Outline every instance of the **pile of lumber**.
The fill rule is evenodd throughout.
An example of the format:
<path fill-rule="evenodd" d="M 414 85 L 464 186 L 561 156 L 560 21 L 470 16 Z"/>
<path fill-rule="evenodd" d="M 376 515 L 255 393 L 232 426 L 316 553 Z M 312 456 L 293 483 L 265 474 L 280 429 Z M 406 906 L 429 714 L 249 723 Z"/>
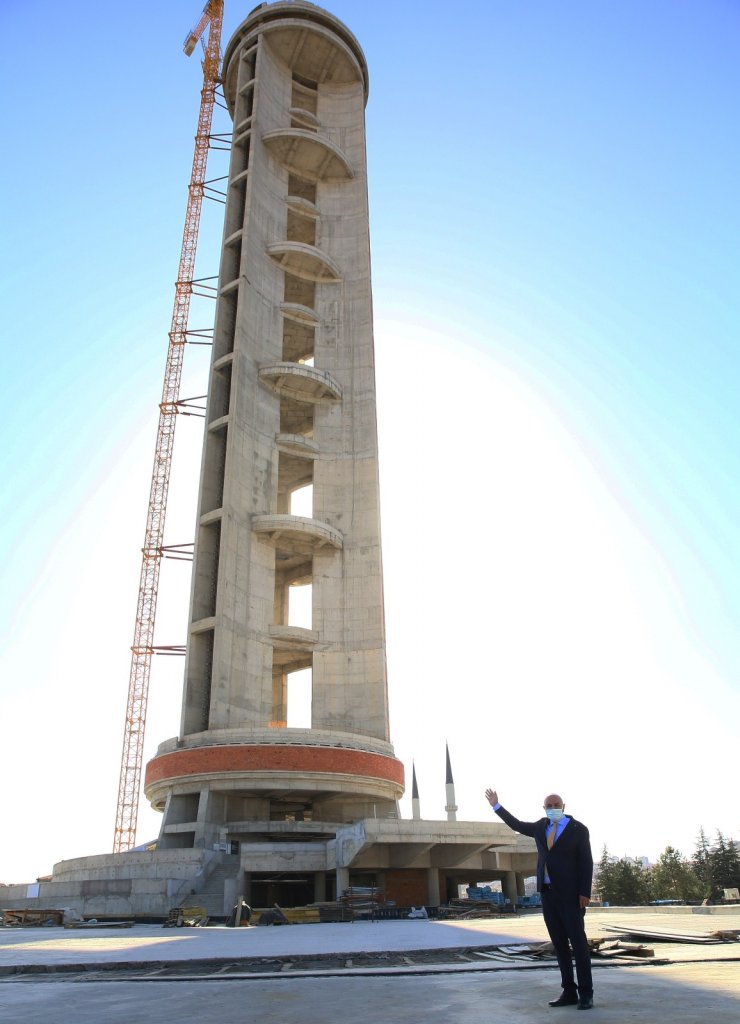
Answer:
<path fill-rule="evenodd" d="M 487 950 L 471 950 L 476 956 L 489 960 L 519 960 L 538 961 L 556 958 L 552 942 L 546 941 L 539 943 L 527 943 L 498 945 Z M 591 955 L 606 959 L 629 958 L 653 959 L 654 951 L 646 946 L 604 939 L 589 939 Z"/>
<path fill-rule="evenodd" d="M 439 908 L 439 917 L 446 919 L 471 919 L 496 917 L 511 913 L 513 909 L 510 904 L 506 907 L 486 901 L 460 898 L 450 900 L 446 906 Z"/>
<path fill-rule="evenodd" d="M 290 924 L 319 923 L 321 919 L 318 906 L 310 906 L 287 908 L 283 908 L 283 913 Z"/>
<path fill-rule="evenodd" d="M 656 955 L 654 949 L 642 944 L 630 943 L 619 940 L 591 939 L 589 943 L 592 955 L 605 959 L 611 959 L 627 957 L 632 958 L 652 958 Z"/>
<path fill-rule="evenodd" d="M 602 930 L 639 939 L 647 939 L 654 942 L 705 944 L 740 941 L 740 930 L 729 929 L 700 934 L 696 933 L 683 933 L 616 925 L 604 925 Z"/>

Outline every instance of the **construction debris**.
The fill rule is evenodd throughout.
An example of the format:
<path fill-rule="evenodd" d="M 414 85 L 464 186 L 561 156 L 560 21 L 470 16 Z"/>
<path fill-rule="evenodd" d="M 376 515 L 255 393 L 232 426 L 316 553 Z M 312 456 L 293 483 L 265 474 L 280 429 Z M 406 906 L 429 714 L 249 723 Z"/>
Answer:
<path fill-rule="evenodd" d="M 163 927 L 201 927 L 207 925 L 209 919 L 206 908 L 199 906 L 193 906 L 191 907 L 178 907 L 170 910 L 167 919 L 164 923 Z"/>
<path fill-rule="evenodd" d="M 590 942 L 592 955 L 606 959 L 615 959 L 625 957 L 652 958 L 656 955 L 654 949 L 641 944 L 627 943 L 620 941 L 593 940 Z"/>
<path fill-rule="evenodd" d="M 554 958 L 555 954 L 552 943 L 548 941 L 540 943 L 499 945 L 488 950 L 474 950 L 476 955 L 487 960 L 505 961 L 518 960 L 538 961 Z M 641 944 L 626 943 L 617 940 L 611 941 L 604 939 L 589 939 L 589 945 L 592 955 L 610 960 L 628 958 L 653 959 L 655 950 Z"/>
<path fill-rule="evenodd" d="M 79 929 L 83 930 L 106 929 L 116 929 L 131 928 L 135 923 L 133 919 L 129 920 L 109 921 L 100 921 L 96 919 L 92 919 L 87 921 L 81 920 L 65 921 L 64 926 L 65 929 Z"/>
<path fill-rule="evenodd" d="M 256 923 L 258 926 L 289 925 L 291 922 L 278 904 L 274 903 L 272 908 L 264 910 L 258 910 L 254 912 L 256 917 Z"/>
<path fill-rule="evenodd" d="M 62 926 L 65 914 L 64 909 L 18 909 L 2 911 L 2 922 L 5 927 L 43 927 Z"/>
<path fill-rule="evenodd" d="M 603 925 L 603 930 L 640 939 L 646 939 L 657 942 L 705 944 L 740 941 L 740 930 L 721 930 L 703 934 L 689 933 L 672 933 L 647 929 L 636 928 L 627 926 Z"/>
<path fill-rule="evenodd" d="M 437 915 L 439 919 L 468 920 L 482 918 L 498 918 L 504 916 L 510 916 L 515 910 L 511 904 L 503 905 L 496 902 L 473 899 L 458 898 L 450 900 L 446 906 L 440 907 Z"/>
<path fill-rule="evenodd" d="M 340 901 L 324 901 L 311 905 L 318 910 L 319 917 L 319 921 L 323 923 L 352 922 L 353 918 L 351 909 Z"/>
<path fill-rule="evenodd" d="M 499 945 L 495 948 L 499 954 L 520 959 L 536 960 L 547 959 L 555 957 L 554 948 L 551 942 L 546 941 L 540 943 Z"/>

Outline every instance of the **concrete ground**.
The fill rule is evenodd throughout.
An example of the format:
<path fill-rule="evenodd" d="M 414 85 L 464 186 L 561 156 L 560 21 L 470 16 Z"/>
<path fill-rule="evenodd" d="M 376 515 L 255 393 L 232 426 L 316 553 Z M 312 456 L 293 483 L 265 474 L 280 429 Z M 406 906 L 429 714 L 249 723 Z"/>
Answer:
<path fill-rule="evenodd" d="M 0 929 L 0 1019 L 8 1024 L 73 1018 L 78 1024 L 137 1024 L 154 1020 L 182 1022 L 216 1020 L 223 1024 L 252 1019 L 277 1024 L 338 1024 L 357 1018 L 374 1024 L 485 1023 L 571 1021 L 576 1008 L 549 1009 L 547 1001 L 559 994 L 559 976 L 554 961 L 492 961 L 479 954 L 494 945 L 544 941 L 546 934 L 541 915 L 527 916 L 468 922 L 397 921 L 239 929 L 172 929 L 140 925 L 127 930 Z M 740 1016 L 740 943 L 695 945 L 650 942 L 660 963 L 594 961 L 595 1006 L 588 1020 L 613 1024 L 638 1021 L 654 1024 L 696 1024 L 710 1018 L 713 1024 L 735 1024 Z M 622 925 L 701 935 L 717 929 L 740 929 L 740 917 L 613 913 L 608 916 L 592 911 L 587 919 L 589 937 L 608 937 L 604 925 Z M 378 954 L 393 950 L 404 954 L 391 959 L 399 966 L 362 966 L 362 952 Z M 333 954 L 328 963 L 320 956 Z"/>

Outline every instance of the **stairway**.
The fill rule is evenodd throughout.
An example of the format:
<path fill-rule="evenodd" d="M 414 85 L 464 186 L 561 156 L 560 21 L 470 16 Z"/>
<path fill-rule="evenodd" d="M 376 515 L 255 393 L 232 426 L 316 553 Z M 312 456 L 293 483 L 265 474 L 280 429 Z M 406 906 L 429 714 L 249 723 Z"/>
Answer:
<path fill-rule="evenodd" d="M 239 869 L 240 858 L 238 854 L 231 855 L 223 854 L 221 861 L 207 877 L 202 888 L 188 899 L 189 904 L 203 906 L 207 911 L 209 918 L 223 919 L 228 916 L 232 908 L 224 908 L 224 885 L 226 880 L 235 878 Z"/>

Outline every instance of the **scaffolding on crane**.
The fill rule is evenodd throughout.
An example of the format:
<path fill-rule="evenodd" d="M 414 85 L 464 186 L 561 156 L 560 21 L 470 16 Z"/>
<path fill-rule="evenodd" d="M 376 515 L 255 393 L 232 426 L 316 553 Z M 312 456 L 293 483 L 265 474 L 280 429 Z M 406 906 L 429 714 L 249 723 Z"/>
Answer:
<path fill-rule="evenodd" d="M 196 294 L 194 273 L 202 202 L 208 191 L 206 172 L 217 86 L 220 80 L 220 40 L 223 17 L 223 0 L 208 0 L 197 25 L 187 36 L 182 50 L 190 57 L 207 28 L 209 36 L 204 46 L 203 83 L 189 190 L 163 386 L 146 523 L 134 633 L 119 783 L 113 852 L 123 852 L 135 846 L 151 660 L 157 649 L 154 645 L 154 631 L 161 562 L 167 551 L 163 543 L 167 501 L 177 415 L 190 401 L 182 402 L 179 395 L 185 344 L 188 340 L 188 324 L 191 295 Z M 181 653 L 183 648 L 162 648 L 163 653 Z"/>

